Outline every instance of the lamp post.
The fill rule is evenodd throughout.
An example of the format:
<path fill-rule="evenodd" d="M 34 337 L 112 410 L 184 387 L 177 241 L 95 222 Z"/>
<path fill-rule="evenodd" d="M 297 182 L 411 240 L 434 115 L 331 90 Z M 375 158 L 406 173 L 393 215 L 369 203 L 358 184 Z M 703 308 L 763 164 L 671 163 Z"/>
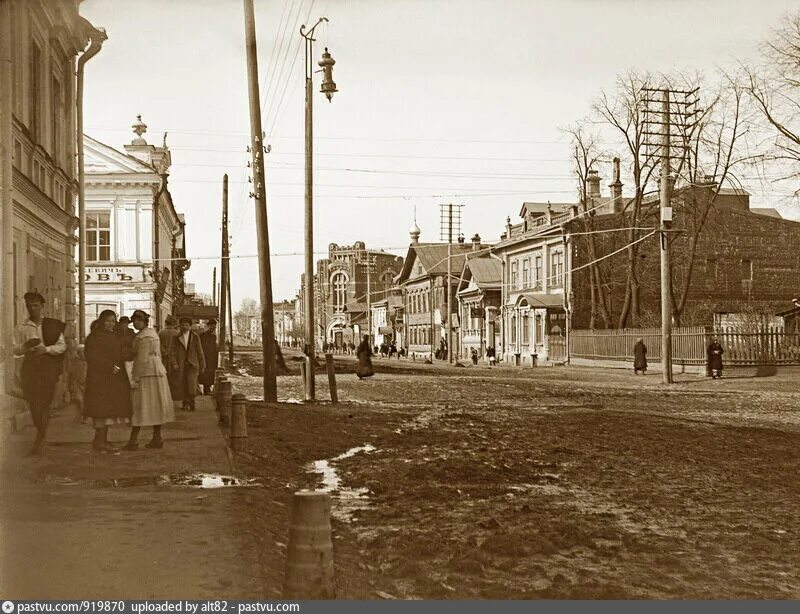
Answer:
<path fill-rule="evenodd" d="M 313 278 L 314 274 L 313 247 L 313 75 L 314 71 L 313 55 L 314 31 L 323 22 L 328 22 L 327 17 L 322 17 L 308 30 L 304 23 L 299 30 L 305 44 L 305 61 L 304 65 L 305 75 L 305 285 L 307 354 L 310 360 L 311 369 L 306 381 L 305 398 L 313 401 L 315 397 L 314 367 L 316 363 L 315 353 L 316 321 L 314 314 L 314 291 Z M 321 90 L 330 102 L 337 89 L 332 77 L 332 71 L 335 61 L 326 48 L 319 65 L 323 74 Z"/>

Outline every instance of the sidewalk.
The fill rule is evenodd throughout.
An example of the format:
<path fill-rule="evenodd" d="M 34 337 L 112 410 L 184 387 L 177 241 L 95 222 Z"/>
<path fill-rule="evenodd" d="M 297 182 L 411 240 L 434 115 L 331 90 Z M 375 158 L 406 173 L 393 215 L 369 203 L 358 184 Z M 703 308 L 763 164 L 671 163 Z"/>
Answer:
<path fill-rule="evenodd" d="M 176 412 L 176 422 L 164 427 L 165 447 L 158 451 L 142 447 L 150 438 L 150 429 L 142 429 L 139 451 L 102 455 L 91 451 L 92 428 L 77 422 L 71 414 L 52 418 L 44 455 L 31 459 L 24 456 L 33 436 L 31 428 L 10 436 L 3 443 L 3 456 L 0 471 L 0 594 L 13 599 L 202 599 L 222 596 L 259 598 L 262 587 L 256 549 L 240 540 L 237 524 L 249 497 L 245 489 L 229 488 L 207 489 L 157 484 L 158 476 L 199 472 L 232 475 L 224 438 L 218 427 L 212 397 L 198 397 L 196 413 Z M 123 444 L 129 432 L 127 427 L 110 428 L 109 438 L 113 444 Z"/>

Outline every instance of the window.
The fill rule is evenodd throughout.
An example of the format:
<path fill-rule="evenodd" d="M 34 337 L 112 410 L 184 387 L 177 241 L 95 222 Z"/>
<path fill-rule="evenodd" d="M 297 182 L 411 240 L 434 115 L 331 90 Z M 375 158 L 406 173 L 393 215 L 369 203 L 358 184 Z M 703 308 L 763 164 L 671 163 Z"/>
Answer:
<path fill-rule="evenodd" d="M 110 246 L 110 212 L 87 212 L 86 219 L 86 259 L 89 261 L 107 261 L 111 260 Z"/>
<path fill-rule="evenodd" d="M 30 71 L 30 77 L 29 81 L 30 87 L 29 99 L 30 109 L 30 122 L 29 127 L 34 141 L 38 143 L 41 137 L 41 96 L 42 82 L 41 78 L 42 68 L 42 56 L 41 47 L 34 41 L 31 42 L 31 53 L 29 69 Z"/>
<path fill-rule="evenodd" d="M 515 345 L 517 338 L 517 332 L 516 328 L 517 324 L 517 319 L 516 315 L 512 315 L 510 322 L 510 326 L 511 330 L 510 331 L 511 343 Z"/>
<path fill-rule="evenodd" d="M 535 287 L 540 288 L 542 283 L 542 255 L 537 255 L 534 259 L 533 280 L 533 284 Z"/>
<path fill-rule="evenodd" d="M 522 341 L 523 345 L 529 345 L 530 341 L 530 332 L 529 317 L 527 313 L 523 314 L 521 319 L 522 325 Z"/>
<path fill-rule="evenodd" d="M 530 285 L 530 258 L 525 258 L 522 262 L 522 267 L 523 287 L 528 288 Z"/>
<path fill-rule="evenodd" d="M 51 112 L 51 154 L 57 165 L 61 164 L 63 157 L 63 127 L 65 115 L 63 91 L 61 80 L 53 74 L 51 90 L 52 97 Z"/>
<path fill-rule="evenodd" d="M 536 315 L 535 320 L 535 324 L 534 335 L 536 344 L 542 344 L 542 315 Z"/>
<path fill-rule="evenodd" d="M 517 269 L 518 263 L 516 260 L 511 263 L 510 283 L 511 289 L 517 289 Z"/>
<path fill-rule="evenodd" d="M 558 286 L 563 285 L 564 265 L 563 256 L 563 252 L 559 251 L 555 251 L 551 253 L 551 276 L 550 281 L 553 285 Z"/>
<path fill-rule="evenodd" d="M 746 295 L 749 299 L 751 296 L 753 288 L 753 268 L 752 261 L 748 259 L 741 259 L 741 275 L 742 293 Z"/>
<path fill-rule="evenodd" d="M 333 287 L 334 311 L 338 312 L 342 312 L 346 301 L 347 277 L 342 273 L 336 273 L 331 280 Z"/>

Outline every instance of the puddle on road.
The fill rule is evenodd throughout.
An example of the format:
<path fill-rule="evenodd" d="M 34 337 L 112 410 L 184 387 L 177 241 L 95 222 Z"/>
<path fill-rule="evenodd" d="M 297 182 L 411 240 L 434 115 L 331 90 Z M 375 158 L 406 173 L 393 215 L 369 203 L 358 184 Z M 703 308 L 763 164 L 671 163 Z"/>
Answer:
<path fill-rule="evenodd" d="M 332 507 L 331 513 L 334 518 L 343 522 L 353 522 L 353 512 L 362 509 L 366 509 L 369 505 L 369 488 L 354 488 L 342 486 L 341 480 L 335 467 L 330 464 L 357 455 L 355 454 L 372 452 L 377 449 L 370 444 L 354 447 L 339 455 L 330 459 L 313 461 L 308 468 L 309 472 L 321 474 L 323 486 L 320 491 L 331 493 Z"/>
<path fill-rule="evenodd" d="M 247 479 L 218 474 L 196 473 L 189 474 L 176 474 L 153 476 L 140 476 L 125 478 L 112 478 L 97 480 L 76 480 L 72 478 L 48 476 L 40 481 L 61 486 L 82 486 L 92 488 L 128 488 L 152 486 L 186 486 L 194 488 L 209 489 L 232 487 L 240 487 L 261 486 L 256 479 Z"/>

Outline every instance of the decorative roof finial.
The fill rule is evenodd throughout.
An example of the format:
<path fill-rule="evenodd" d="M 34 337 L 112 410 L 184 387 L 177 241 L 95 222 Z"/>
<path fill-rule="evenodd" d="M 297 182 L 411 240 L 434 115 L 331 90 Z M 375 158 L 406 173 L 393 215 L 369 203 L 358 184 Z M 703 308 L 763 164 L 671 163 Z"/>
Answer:
<path fill-rule="evenodd" d="M 418 243 L 420 235 L 421 235 L 421 231 L 417 224 L 416 217 L 416 205 L 414 208 L 414 219 L 413 224 L 409 232 L 412 243 Z"/>
<path fill-rule="evenodd" d="M 142 136 L 147 130 L 147 126 L 142 120 L 142 116 L 137 114 L 137 121 L 131 126 L 136 137 L 133 139 L 132 144 L 140 145 L 146 143 Z"/>

